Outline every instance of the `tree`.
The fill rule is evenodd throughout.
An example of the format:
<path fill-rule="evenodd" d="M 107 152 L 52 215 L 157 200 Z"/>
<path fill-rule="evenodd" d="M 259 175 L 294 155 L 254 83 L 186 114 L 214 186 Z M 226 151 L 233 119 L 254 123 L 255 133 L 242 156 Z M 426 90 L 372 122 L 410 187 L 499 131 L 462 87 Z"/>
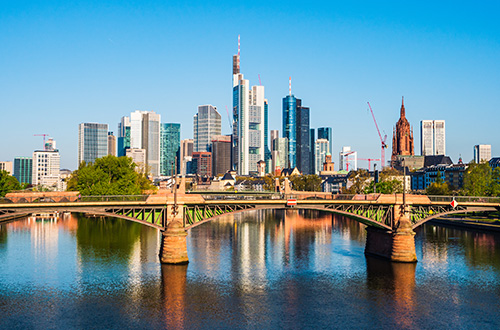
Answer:
<path fill-rule="evenodd" d="M 490 192 L 491 196 L 500 196 L 500 167 L 496 167 L 492 172 L 491 177 L 490 188 Z"/>
<path fill-rule="evenodd" d="M 78 170 L 74 171 L 68 183 L 68 191 L 79 191 L 83 195 L 131 195 L 140 194 L 145 190 L 155 189 L 145 173 L 139 173 L 135 171 L 136 165 L 130 157 L 118 157 L 110 155 L 96 159 L 94 163 L 88 163 L 82 162 L 79 167 Z"/>
<path fill-rule="evenodd" d="M 312 174 L 310 175 L 294 175 L 290 177 L 290 181 L 292 182 L 293 188 L 294 190 L 299 191 L 321 191 L 321 187 L 322 179 L 318 175 Z"/>
<path fill-rule="evenodd" d="M 352 194 L 359 194 L 364 193 L 364 192 L 366 188 L 370 184 L 368 182 L 370 178 L 370 176 L 367 170 L 363 169 L 359 169 L 356 171 L 351 171 L 349 174 L 349 179 L 352 183 L 352 184 L 346 191 L 347 193 Z M 373 192 L 373 188 L 372 186 L 372 190 Z"/>
<path fill-rule="evenodd" d="M 441 172 L 438 172 L 437 177 L 435 182 L 431 183 L 426 189 L 427 196 L 428 195 L 449 195 L 450 191 L 448 184 L 442 179 Z"/>
<path fill-rule="evenodd" d="M 0 197 L 4 197 L 8 192 L 15 190 L 19 190 L 21 187 L 17 179 L 14 177 L 8 174 L 8 172 L 4 170 L 0 170 Z"/>
<path fill-rule="evenodd" d="M 463 190 L 466 195 L 473 196 L 486 196 L 491 193 L 492 179 L 492 173 L 491 168 L 488 163 L 484 163 L 478 164 L 471 162 L 468 167 L 464 174 L 464 188 Z"/>

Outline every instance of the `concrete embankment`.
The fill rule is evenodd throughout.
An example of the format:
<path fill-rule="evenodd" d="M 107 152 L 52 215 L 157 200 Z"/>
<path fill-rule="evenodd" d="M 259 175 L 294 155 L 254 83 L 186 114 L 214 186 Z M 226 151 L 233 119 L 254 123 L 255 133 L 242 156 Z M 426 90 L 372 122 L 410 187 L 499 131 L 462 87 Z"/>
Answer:
<path fill-rule="evenodd" d="M 440 218 L 438 219 L 434 219 L 428 222 L 433 224 L 442 225 L 453 227 L 458 227 L 467 229 L 471 229 L 487 231 L 491 231 L 500 232 L 500 219 L 493 221 L 487 221 L 471 219 L 453 218 Z"/>

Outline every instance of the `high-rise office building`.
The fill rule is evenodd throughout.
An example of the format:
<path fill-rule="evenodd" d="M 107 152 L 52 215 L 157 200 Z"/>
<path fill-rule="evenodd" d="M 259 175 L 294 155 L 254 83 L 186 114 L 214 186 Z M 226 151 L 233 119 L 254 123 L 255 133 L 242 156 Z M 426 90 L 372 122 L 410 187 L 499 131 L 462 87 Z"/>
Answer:
<path fill-rule="evenodd" d="M 43 150 L 50 151 L 55 151 L 57 149 L 56 146 L 56 141 L 52 138 L 48 138 L 48 139 L 45 144 L 44 148 L 46 148 Z"/>
<path fill-rule="evenodd" d="M 181 126 L 177 123 L 161 123 L 160 140 L 160 152 L 161 156 L 160 167 L 160 174 L 165 176 L 169 176 L 173 175 L 175 171 L 172 166 L 174 165 L 178 172 L 178 168 L 179 158 L 176 163 L 176 157 L 180 156 L 179 152 L 180 144 L 180 130 Z"/>
<path fill-rule="evenodd" d="M 214 136 L 212 139 L 212 166 L 213 176 L 222 175 L 231 169 L 231 135 L 221 135 L 219 136 Z"/>
<path fill-rule="evenodd" d="M 140 173 L 144 173 L 146 170 L 146 149 L 128 148 L 127 147 L 125 156 L 131 158 L 133 162 L 137 165 L 136 166 L 135 170 Z"/>
<path fill-rule="evenodd" d="M 113 135 L 113 132 L 108 132 L 108 155 L 117 156 L 117 141 L 116 136 Z"/>
<path fill-rule="evenodd" d="M 42 186 L 46 188 L 54 190 L 58 190 L 61 188 L 60 171 L 60 156 L 58 150 L 50 151 L 45 150 L 41 151 L 33 151 L 32 174 L 32 184 L 35 186 Z"/>
<path fill-rule="evenodd" d="M 193 122 L 193 128 L 194 152 L 201 152 L 210 151 L 210 147 L 211 141 L 213 136 L 221 135 L 221 117 L 217 110 L 217 108 L 211 105 L 202 105 L 198 107 L 198 113 L 194 115 Z"/>
<path fill-rule="evenodd" d="M 95 159 L 103 157 L 108 154 L 108 124 L 90 123 L 81 123 L 79 126 L 79 136 L 78 159 L 79 164 L 83 162 L 88 163 L 94 163 Z M 51 149 L 55 149 L 55 142 L 54 145 Z M 46 148 L 47 152 L 51 150 Z"/>
<path fill-rule="evenodd" d="M 265 160 L 265 142 L 267 121 L 265 113 L 267 103 L 264 97 L 264 86 L 254 86 L 250 87 L 249 83 L 240 72 L 239 61 L 239 50 L 237 55 L 233 56 L 233 145 L 232 156 L 233 168 L 241 175 L 246 175 L 257 172 L 257 163 L 261 160 Z"/>
<path fill-rule="evenodd" d="M 180 161 L 181 159 L 179 173 L 180 173 L 184 175 L 190 173 L 192 173 L 187 169 L 189 164 L 192 160 L 193 146 L 194 144 L 193 139 L 186 139 L 181 141 L 180 148 Z"/>
<path fill-rule="evenodd" d="M 14 158 L 14 176 L 21 184 L 23 183 L 32 184 L 33 159 L 30 157 L 18 157 Z"/>
<path fill-rule="evenodd" d="M 304 174 L 311 174 L 311 158 L 312 150 L 310 142 L 310 111 L 308 107 L 303 107 L 301 104 L 301 100 L 297 98 L 297 144 L 296 148 L 297 154 L 297 168 Z"/>
<path fill-rule="evenodd" d="M 309 123 L 310 112 L 308 107 L 303 107 L 301 99 L 297 99 L 291 92 L 291 80 L 290 78 L 289 93 L 283 100 L 283 124 L 283 137 L 288 138 L 288 160 L 291 168 L 297 167 L 299 171 L 305 174 L 311 174 L 311 146 L 310 127 Z"/>
<path fill-rule="evenodd" d="M 333 138 L 332 135 L 332 128 L 330 127 L 321 127 L 316 130 L 318 131 L 317 138 L 320 139 L 325 139 L 329 141 L 329 151 L 331 155 L 332 153 Z"/>
<path fill-rule="evenodd" d="M 325 164 L 326 155 L 329 154 L 329 141 L 326 139 L 320 138 L 315 141 L 315 174 L 319 174 L 323 167 L 324 162 Z"/>
<path fill-rule="evenodd" d="M 310 164 L 310 169 L 311 173 L 316 173 L 316 167 L 315 160 L 316 162 L 315 155 L 315 140 L 316 142 L 315 134 L 315 130 L 314 128 L 310 128 L 309 141 L 309 143 L 311 147 L 311 154 L 310 158 L 311 160 Z M 319 171 L 322 169 L 318 169 Z"/>
<path fill-rule="evenodd" d="M 130 146 L 131 130 L 130 117 L 126 116 L 122 117 L 120 123 L 118 124 L 118 128 L 117 151 L 117 155 L 118 157 L 125 156 L 126 154 L 126 149 L 131 147 Z"/>
<path fill-rule="evenodd" d="M 273 139 L 272 145 L 273 165 L 275 173 L 278 173 L 285 168 L 289 168 L 290 164 L 288 156 L 288 152 L 289 148 L 288 143 L 288 138 L 278 138 Z"/>
<path fill-rule="evenodd" d="M 264 99 L 264 145 L 265 151 L 266 173 L 270 173 L 271 171 L 271 151 L 269 145 L 269 132 L 268 121 L 269 105 L 267 99 Z"/>
<path fill-rule="evenodd" d="M 446 155 L 445 129 L 445 120 L 421 120 L 421 156 L 440 155 Z"/>
<path fill-rule="evenodd" d="M 160 173 L 160 130 L 161 116 L 153 111 L 137 111 L 131 113 L 130 120 L 130 147 L 136 149 L 144 149 L 146 152 L 146 164 L 148 172 L 154 177 L 158 177 Z"/>
<path fill-rule="evenodd" d="M 193 152 L 192 159 L 193 165 L 193 172 L 197 174 L 198 176 L 203 177 L 211 177 L 212 175 L 212 153 L 210 152 Z"/>
<path fill-rule="evenodd" d="M 475 145 L 474 148 L 474 162 L 478 164 L 480 163 L 487 162 L 491 159 L 491 145 L 487 145 L 484 144 L 480 145 Z"/>

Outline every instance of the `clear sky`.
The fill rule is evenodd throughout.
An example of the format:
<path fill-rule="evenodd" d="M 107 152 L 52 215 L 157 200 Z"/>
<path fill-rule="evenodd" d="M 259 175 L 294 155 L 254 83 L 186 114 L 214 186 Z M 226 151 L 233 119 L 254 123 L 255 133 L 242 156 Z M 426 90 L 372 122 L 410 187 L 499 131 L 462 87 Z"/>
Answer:
<path fill-rule="evenodd" d="M 119 119 L 135 110 L 153 110 L 162 115 L 162 122 L 181 122 L 182 138 L 192 138 L 192 118 L 200 104 L 214 104 L 222 115 L 223 133 L 230 133 L 225 106 L 232 106 L 232 55 L 237 52 L 237 35 L 241 34 L 241 70 L 252 85 L 258 84 L 259 73 L 270 105 L 269 128 L 281 130 L 281 100 L 288 92 L 288 77 L 292 76 L 292 93 L 311 109 L 311 127 L 331 126 L 333 130 L 333 151 L 337 154 L 343 145 L 350 145 L 363 158 L 380 158 L 380 142 L 366 102 L 371 104 L 380 127 L 392 142 L 392 129 L 398 119 L 402 96 L 404 96 L 407 117 L 414 129 L 416 155 L 420 153 L 420 119 L 446 119 L 447 153 L 456 163 L 460 153 L 465 161 L 472 160 L 474 144 L 492 144 L 492 156 L 500 156 L 498 138 L 500 92 L 500 1 L 233 1 L 78 1 L 0 1 L 0 138 L 3 142 L 0 153 L 0 160 L 12 160 L 17 156 L 30 156 L 33 150 L 42 148 L 42 138 L 33 135 L 45 132 L 54 138 L 61 153 L 61 167 L 73 169 L 77 168 L 78 124 L 82 122 L 107 123 L 116 134 Z M 391 143 L 385 157 L 390 158 Z M 366 161 L 358 164 L 366 168 Z"/>

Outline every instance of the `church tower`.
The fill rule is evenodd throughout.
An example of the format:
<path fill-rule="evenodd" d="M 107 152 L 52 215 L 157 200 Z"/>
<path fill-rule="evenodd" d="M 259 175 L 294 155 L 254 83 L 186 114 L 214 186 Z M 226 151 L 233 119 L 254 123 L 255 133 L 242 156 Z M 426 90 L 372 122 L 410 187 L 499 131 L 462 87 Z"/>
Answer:
<path fill-rule="evenodd" d="M 414 155 L 414 147 L 413 130 L 405 116 L 404 98 L 403 96 L 400 112 L 400 117 L 393 131 L 393 135 L 391 165 L 393 165 L 397 158 L 397 156 L 404 155 Z"/>

